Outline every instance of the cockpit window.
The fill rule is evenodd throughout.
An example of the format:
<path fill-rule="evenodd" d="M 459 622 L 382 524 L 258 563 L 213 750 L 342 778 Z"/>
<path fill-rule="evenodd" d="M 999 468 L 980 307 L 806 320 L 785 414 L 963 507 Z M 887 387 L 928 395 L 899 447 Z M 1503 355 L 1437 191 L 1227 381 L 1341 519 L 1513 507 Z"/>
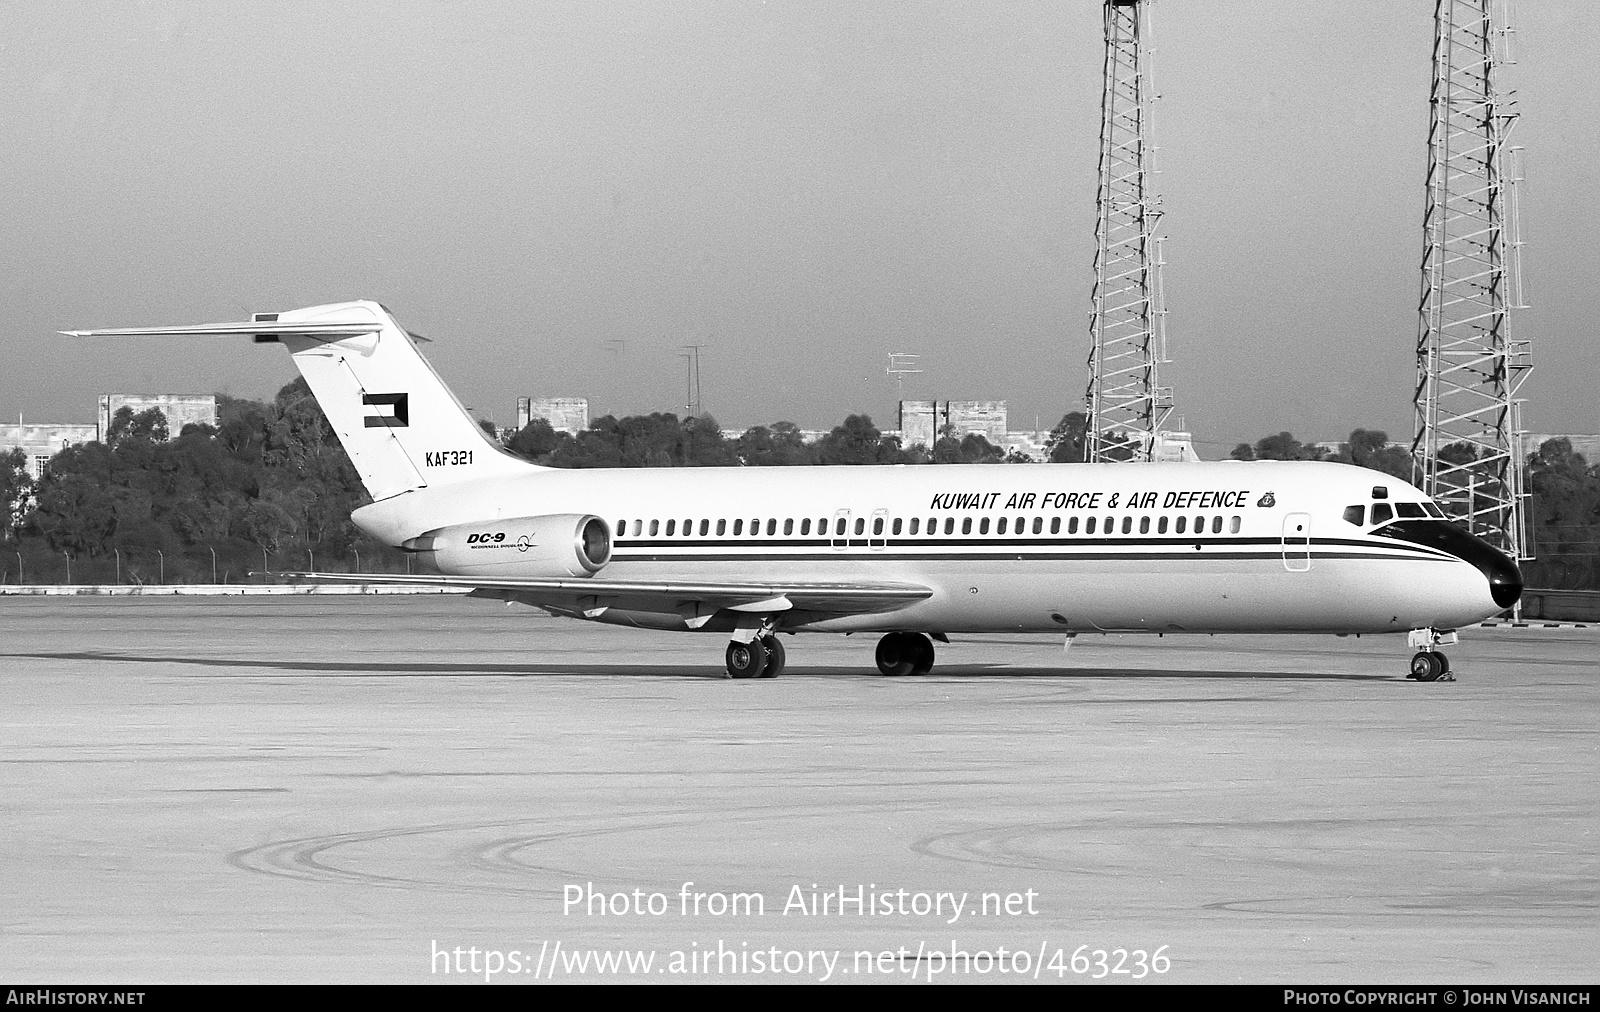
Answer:
<path fill-rule="evenodd" d="M 1420 503 L 1405 502 L 1395 503 L 1397 515 L 1401 518 L 1421 518 L 1426 515 Z"/>
<path fill-rule="evenodd" d="M 1388 503 L 1377 503 L 1372 506 L 1371 515 L 1371 523 L 1375 525 L 1379 524 L 1388 523 L 1393 517 L 1393 509 Z"/>
<path fill-rule="evenodd" d="M 1359 527 L 1363 525 L 1364 521 L 1365 508 L 1361 505 L 1352 505 L 1346 507 L 1343 512 L 1343 518 L 1346 522 Z"/>
<path fill-rule="evenodd" d="M 1371 491 L 1371 495 L 1373 499 L 1388 499 L 1388 488 L 1385 486 L 1374 486 Z"/>
<path fill-rule="evenodd" d="M 1443 519 L 1447 517 L 1440 507 L 1431 501 L 1422 503 L 1424 509 L 1428 515 L 1436 518 Z"/>

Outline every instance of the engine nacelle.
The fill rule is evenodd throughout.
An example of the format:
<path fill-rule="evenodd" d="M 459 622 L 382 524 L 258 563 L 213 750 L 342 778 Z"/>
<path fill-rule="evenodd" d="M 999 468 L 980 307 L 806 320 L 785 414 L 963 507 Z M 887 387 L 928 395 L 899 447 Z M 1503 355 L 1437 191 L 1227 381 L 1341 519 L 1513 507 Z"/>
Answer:
<path fill-rule="evenodd" d="M 560 514 L 463 524 L 437 529 L 406 541 L 401 548 L 429 556 L 441 571 L 448 574 L 559 578 L 592 576 L 609 562 L 611 555 L 611 532 L 605 521 L 594 515 Z"/>

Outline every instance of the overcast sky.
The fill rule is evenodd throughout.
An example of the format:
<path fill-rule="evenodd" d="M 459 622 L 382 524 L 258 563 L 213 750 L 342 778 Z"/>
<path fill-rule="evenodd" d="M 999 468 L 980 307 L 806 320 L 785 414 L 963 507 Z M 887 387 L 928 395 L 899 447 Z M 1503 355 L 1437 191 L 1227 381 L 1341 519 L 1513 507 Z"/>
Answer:
<path fill-rule="evenodd" d="M 703 343 L 704 406 L 729 428 L 781 420 L 827 428 L 854 411 L 894 425 L 888 351 L 921 352 L 925 373 L 906 379 L 906 396 L 1008 399 L 1013 429 L 1081 407 L 1087 350 L 1102 46 L 1099 1 L 957 3 L 609 2 L 193 4 L 3 3 L 0 45 L 0 419 L 92 421 L 97 392 L 213 392 L 266 398 L 295 374 L 282 350 L 215 338 L 89 343 L 52 335 L 59 328 L 209 322 L 351 298 L 377 298 L 431 343 L 426 352 L 465 403 L 508 424 L 519 394 L 589 396 L 593 414 L 684 410 L 683 344 Z M 1305 439 L 1341 438 L 1357 425 L 1410 435 L 1433 4 L 1359 0 L 1160 0 L 1153 11 L 1171 363 L 1164 375 L 1205 457 L 1284 428 Z M 1600 6 L 1588 0 L 1518 4 L 1518 57 L 1501 81 L 1519 94 L 1528 181 L 1522 194 L 1530 309 L 1514 325 L 1536 344 L 1526 423 L 1536 431 L 1597 431 L 1600 364 L 1588 295 L 1600 273 L 1597 232 Z"/>

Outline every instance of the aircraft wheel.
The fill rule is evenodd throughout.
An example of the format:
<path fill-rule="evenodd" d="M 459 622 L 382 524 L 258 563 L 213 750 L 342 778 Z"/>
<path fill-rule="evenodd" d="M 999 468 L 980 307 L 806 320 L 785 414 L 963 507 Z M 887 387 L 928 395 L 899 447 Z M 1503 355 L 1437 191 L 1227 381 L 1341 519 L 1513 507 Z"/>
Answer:
<path fill-rule="evenodd" d="M 786 652 L 784 646 L 776 635 L 768 635 L 760 639 L 761 645 L 765 648 L 767 655 L 767 662 L 758 677 L 765 678 L 775 678 L 783 671 L 786 659 Z"/>
<path fill-rule="evenodd" d="M 759 640 L 753 640 L 748 643 L 730 642 L 726 654 L 726 665 L 729 676 L 734 679 L 753 678 L 760 677 L 767 663 L 767 650 Z"/>
<path fill-rule="evenodd" d="M 913 668 L 911 674 L 916 675 L 923 675 L 931 671 L 935 660 L 935 649 L 931 640 L 924 634 L 906 634 L 915 643 Z"/>
<path fill-rule="evenodd" d="M 1439 676 L 1442 679 L 1450 673 L 1450 662 L 1446 655 L 1436 651 L 1433 656 L 1435 657 L 1440 669 Z"/>
<path fill-rule="evenodd" d="M 889 633 L 880 640 L 875 651 L 875 661 L 881 673 L 887 676 L 904 676 L 914 672 L 917 657 L 915 639 L 913 635 L 902 633 Z"/>
<path fill-rule="evenodd" d="M 1416 653 L 1411 661 L 1408 678 L 1426 682 L 1436 681 L 1446 669 L 1441 655 L 1425 651 Z"/>

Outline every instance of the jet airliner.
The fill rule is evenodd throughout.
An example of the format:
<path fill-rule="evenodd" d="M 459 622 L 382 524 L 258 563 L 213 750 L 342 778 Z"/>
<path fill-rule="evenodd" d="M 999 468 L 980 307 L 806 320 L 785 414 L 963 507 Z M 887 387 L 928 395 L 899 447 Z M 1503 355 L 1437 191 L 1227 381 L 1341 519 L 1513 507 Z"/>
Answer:
<path fill-rule="evenodd" d="M 411 336 L 378 302 L 354 301 L 211 325 L 71 331 L 72 336 L 241 335 L 287 347 L 374 500 L 351 516 L 372 537 L 430 560 L 441 575 L 296 574 L 315 580 L 461 586 L 476 596 L 526 604 L 560 616 L 653 629 L 696 631 L 726 636 L 726 672 L 733 678 L 776 677 L 786 662 L 780 632 L 881 633 L 874 660 L 885 675 L 926 673 L 948 634 L 988 632 L 1319 633 L 1406 633 L 1415 653 L 1407 676 L 1427 682 L 1449 677 L 1449 662 L 1438 647 L 1456 642 L 1456 629 L 1502 612 L 1519 598 L 1523 581 L 1512 559 L 1449 521 L 1437 503 L 1403 481 L 1364 468 L 1325 462 L 1277 462 L 571 470 L 542 467 L 513 456 L 486 435 L 434 371 Z"/>

